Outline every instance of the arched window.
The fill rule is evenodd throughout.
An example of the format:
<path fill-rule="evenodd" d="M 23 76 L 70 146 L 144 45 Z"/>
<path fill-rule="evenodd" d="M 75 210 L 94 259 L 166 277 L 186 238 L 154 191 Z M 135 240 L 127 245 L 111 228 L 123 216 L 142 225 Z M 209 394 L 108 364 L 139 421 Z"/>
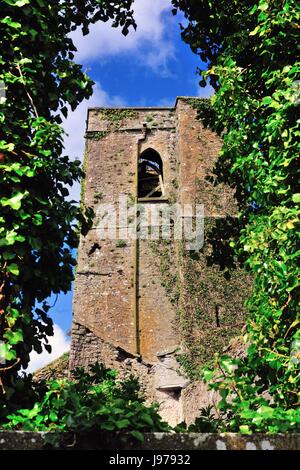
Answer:
<path fill-rule="evenodd" d="M 148 148 L 141 154 L 139 158 L 138 169 L 138 198 L 155 198 L 164 196 L 163 175 L 163 164 L 160 155 L 154 149 Z"/>

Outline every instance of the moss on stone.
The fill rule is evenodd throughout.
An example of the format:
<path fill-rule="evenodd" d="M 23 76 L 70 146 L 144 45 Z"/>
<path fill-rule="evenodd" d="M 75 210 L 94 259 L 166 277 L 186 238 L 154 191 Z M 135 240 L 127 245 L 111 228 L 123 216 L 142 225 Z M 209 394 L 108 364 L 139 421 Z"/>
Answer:
<path fill-rule="evenodd" d="M 123 248 L 127 246 L 127 242 L 125 240 L 119 239 L 121 240 L 117 240 L 116 245 L 117 248 Z"/>
<path fill-rule="evenodd" d="M 53 379 L 60 379 L 68 377 L 69 371 L 69 353 L 65 353 L 57 359 L 46 365 L 45 367 L 41 368 L 34 372 L 33 377 L 34 381 L 48 380 Z"/>
<path fill-rule="evenodd" d="M 186 97 L 186 102 L 193 108 L 197 110 L 201 107 L 212 106 L 210 105 L 211 101 L 210 98 L 198 98 L 188 97 L 187 99 Z"/>
<path fill-rule="evenodd" d="M 133 109 L 101 109 L 100 114 L 100 118 L 109 121 L 114 124 L 120 124 L 123 120 L 134 119 L 138 118 L 138 111 L 137 111 Z"/>
<path fill-rule="evenodd" d="M 87 131 L 85 135 L 85 138 L 87 139 L 98 140 L 96 141 L 101 140 L 106 137 L 109 133 L 108 131 Z"/>
<path fill-rule="evenodd" d="M 198 252 L 186 251 L 183 242 L 177 241 L 159 241 L 151 243 L 161 273 L 161 283 L 164 287 L 169 299 L 177 307 L 177 325 L 183 341 L 184 353 L 178 356 L 178 360 L 191 378 L 198 378 L 202 366 L 211 360 L 216 352 L 222 352 L 232 339 L 240 334 L 245 321 L 246 310 L 243 303 L 249 295 L 252 283 L 251 278 L 240 265 L 229 246 L 229 240 L 225 237 L 230 235 L 230 223 L 234 224 L 234 219 L 224 217 L 224 219 L 205 218 L 205 239 L 203 248 Z"/>
<path fill-rule="evenodd" d="M 176 263 L 174 263 L 175 255 L 175 249 L 174 242 L 169 240 L 150 241 L 150 246 L 153 252 L 158 263 L 159 270 L 161 275 L 160 279 L 161 285 L 165 288 L 167 295 L 169 299 L 173 305 L 178 305 L 179 298 L 180 294 L 180 290 L 179 275 L 177 268 Z"/>

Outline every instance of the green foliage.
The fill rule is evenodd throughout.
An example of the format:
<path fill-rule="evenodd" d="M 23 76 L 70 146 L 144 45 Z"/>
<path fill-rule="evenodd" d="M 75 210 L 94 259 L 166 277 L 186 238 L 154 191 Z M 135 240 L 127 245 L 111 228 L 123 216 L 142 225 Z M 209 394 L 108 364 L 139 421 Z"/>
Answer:
<path fill-rule="evenodd" d="M 258 357 L 251 357 L 243 361 L 234 359 L 228 356 L 217 356 L 213 367 L 205 368 L 203 372 L 204 379 L 210 384 L 210 388 L 219 391 L 222 400 L 218 403 L 218 408 L 223 418 L 218 423 L 219 431 L 229 431 L 245 433 L 260 432 L 276 433 L 281 432 L 297 432 L 300 428 L 300 416 L 299 407 L 285 406 L 282 402 L 278 403 L 275 391 L 276 382 L 283 388 L 284 377 L 280 382 L 274 373 L 275 379 L 271 383 L 268 367 L 269 356 L 265 358 L 265 371 L 262 367 L 262 360 Z M 293 386 L 286 384 L 287 395 L 291 393 Z M 272 360 L 277 360 L 275 353 Z M 268 387 L 264 386 L 267 380 Z"/>
<path fill-rule="evenodd" d="M 80 162 L 74 161 L 63 155 L 63 135 L 61 115 L 67 116 L 69 109 L 74 110 L 82 100 L 91 96 L 93 83 L 73 60 L 76 49 L 71 38 L 72 31 L 79 27 L 87 35 L 90 23 L 112 19 L 113 26 L 121 26 L 123 34 L 127 34 L 129 26 L 135 26 L 131 10 L 132 0 L 119 1 L 73 0 L 67 2 L 36 0 L 2 0 L 1 5 L 0 33 L 0 82 L 4 83 L 6 95 L 0 102 L 0 204 L 1 208 L 0 225 L 0 339 L 3 343 L 1 349 L 6 365 L 0 365 L 0 401 L 6 388 L 6 400 L 13 392 L 18 368 L 27 366 L 31 350 L 41 353 L 43 348 L 50 350 L 47 337 L 53 333 L 52 322 L 47 314 L 49 307 L 45 301 L 53 293 L 66 292 L 70 289 L 75 261 L 72 252 L 77 245 L 79 232 L 87 233 L 91 219 L 91 211 L 82 212 L 75 202 L 65 199 L 69 194 L 67 187 L 82 177 Z"/>
<path fill-rule="evenodd" d="M 184 288 L 181 297 L 181 305 L 178 314 L 179 325 L 186 348 L 186 352 L 179 358 L 179 362 L 183 365 L 189 376 L 194 378 L 200 375 L 201 367 L 214 357 L 214 353 L 222 351 L 233 337 L 240 335 L 245 319 L 246 310 L 242 305 L 251 292 L 252 280 L 244 268 L 242 269 L 238 258 L 228 244 L 236 230 L 236 219 L 232 217 L 221 217 L 217 219 L 206 217 L 204 221 L 205 231 L 203 248 L 196 253 L 183 250 L 181 254 L 181 268 L 183 275 Z M 206 197 L 211 204 L 213 198 L 207 182 L 207 187 L 200 191 L 201 197 Z M 217 197 L 219 191 L 214 191 Z M 221 192 L 219 200 L 223 197 Z M 209 196 L 205 195 L 207 191 Z"/>
<path fill-rule="evenodd" d="M 156 262 L 157 262 L 160 273 L 160 281 L 162 286 L 163 286 L 170 301 L 173 305 L 177 306 L 179 301 L 180 293 L 180 283 L 178 271 L 177 266 L 173 261 L 179 262 L 176 260 L 175 245 L 169 240 L 162 240 L 158 241 L 150 241 L 150 247 L 154 253 Z"/>
<path fill-rule="evenodd" d="M 4 423 L 8 414 L 16 412 L 19 408 L 29 408 L 33 406 L 35 401 L 38 400 L 39 393 L 43 393 L 43 387 L 41 387 L 41 391 L 38 391 L 38 387 L 36 383 L 32 381 L 32 375 L 19 374 L 21 375 L 12 375 L 10 378 L 10 386 L 6 388 L 6 392 L 5 396 L 1 399 L 0 406 L 0 426 Z"/>
<path fill-rule="evenodd" d="M 107 108 L 102 108 L 99 112 L 99 117 L 101 121 L 106 121 L 107 131 L 94 132 L 90 131 L 86 134 L 87 138 L 99 140 L 105 137 L 111 133 L 116 132 L 124 125 L 124 120 L 132 120 L 138 118 L 138 111 L 131 109 L 125 109 L 113 108 L 115 109 Z"/>
<path fill-rule="evenodd" d="M 180 242 L 171 242 L 167 240 L 153 241 L 150 245 L 160 272 L 160 281 L 170 301 L 176 309 L 177 328 L 184 343 L 185 352 L 176 356 L 177 360 L 191 379 L 199 379 L 201 373 L 201 366 L 211 360 L 216 352 L 222 352 L 232 338 L 239 335 L 245 322 L 245 310 L 243 304 L 251 290 L 252 279 L 240 265 L 238 260 L 233 251 L 228 244 L 236 230 L 235 218 L 227 217 L 215 219 L 205 217 L 205 238 L 203 247 L 198 253 L 186 251 Z M 213 198 L 209 190 L 211 184 L 207 183 L 199 192 L 200 197 L 209 192 L 207 199 L 211 202 Z M 217 187 L 216 198 L 221 201 L 223 191 L 219 192 Z"/>
<path fill-rule="evenodd" d="M 136 110 L 128 109 L 120 109 L 116 108 L 114 109 L 108 108 L 110 109 L 101 109 L 100 114 L 101 119 L 108 120 L 112 124 L 116 125 L 120 125 L 124 120 L 129 119 L 135 119 L 138 117 L 138 113 Z"/>
<path fill-rule="evenodd" d="M 215 129 L 223 135 L 224 143 L 216 170 L 220 181 L 227 181 L 235 188 L 240 210 L 241 231 L 231 245 L 243 259 L 255 278 L 253 294 L 247 304 L 249 313 L 245 340 L 250 344 L 246 359 L 216 358 L 215 369 L 206 372 L 206 378 L 221 394 L 220 408 L 228 415 L 228 429 L 242 432 L 292 430 L 299 426 L 299 331 L 299 173 L 299 113 L 299 56 L 297 52 L 298 29 L 300 10 L 296 0 L 280 1 L 204 1 L 199 2 L 174 0 L 172 5 L 183 10 L 189 22 L 183 33 L 183 37 L 208 65 L 208 71 L 203 73 L 202 86 L 209 80 L 217 92 L 212 99 Z"/>
<path fill-rule="evenodd" d="M 200 413 L 193 424 L 188 427 L 188 432 L 194 432 L 207 433 L 209 432 L 214 433 L 218 432 L 222 429 L 223 421 L 218 411 L 219 416 L 217 419 L 216 414 L 216 410 L 210 405 L 206 407 L 200 409 Z"/>
<path fill-rule="evenodd" d="M 103 199 L 104 195 L 103 196 L 103 192 L 99 191 L 96 191 L 94 195 L 94 201 L 97 202 Z"/>
<path fill-rule="evenodd" d="M 107 136 L 108 134 L 108 132 L 106 131 L 87 131 L 85 135 L 85 139 L 100 140 L 101 140 Z"/>
<path fill-rule="evenodd" d="M 31 408 L 20 409 L 16 412 L 7 416 L 6 423 L 2 424 L 4 428 L 28 431 L 61 431 L 72 432 L 78 435 L 91 433 L 108 432 L 120 433 L 125 431 L 129 433 L 135 438 L 142 441 L 144 432 L 155 431 L 169 431 L 169 426 L 163 422 L 157 412 L 158 405 L 145 406 L 144 399 L 140 394 L 138 382 L 133 376 L 123 381 L 117 380 L 117 373 L 113 370 L 105 369 L 102 365 L 96 364 L 91 367 L 91 373 L 84 372 L 83 369 L 77 369 L 74 373 L 74 380 L 63 379 L 50 381 L 40 385 L 40 396 Z"/>
<path fill-rule="evenodd" d="M 119 239 L 121 240 L 117 240 L 116 245 L 116 247 L 121 248 L 123 248 L 127 246 L 127 242 L 125 240 Z"/>

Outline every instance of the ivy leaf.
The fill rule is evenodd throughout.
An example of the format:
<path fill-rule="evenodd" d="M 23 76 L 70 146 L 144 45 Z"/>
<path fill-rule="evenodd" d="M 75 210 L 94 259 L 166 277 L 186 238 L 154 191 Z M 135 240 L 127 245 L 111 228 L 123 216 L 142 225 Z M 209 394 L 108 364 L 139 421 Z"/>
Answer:
<path fill-rule="evenodd" d="M 49 417 L 51 421 L 56 422 L 58 420 L 58 416 L 56 412 L 53 410 L 51 410 L 49 414 Z"/>
<path fill-rule="evenodd" d="M 14 263 L 7 266 L 7 271 L 14 275 L 15 276 L 19 276 L 20 273 L 19 268 L 17 264 Z"/>
<path fill-rule="evenodd" d="M 300 203 L 300 193 L 297 193 L 293 195 L 292 198 L 293 202 L 298 203 Z"/>
<path fill-rule="evenodd" d="M 140 431 L 134 430 L 132 432 L 131 430 L 131 435 L 141 442 L 144 442 L 144 438 L 143 434 Z"/>
<path fill-rule="evenodd" d="M 2 198 L 0 201 L 0 202 L 2 205 L 3 206 L 9 206 L 13 209 L 15 210 L 19 210 L 21 206 L 21 203 L 22 199 L 28 195 L 28 192 L 26 191 L 24 192 L 18 192 L 11 198 Z"/>
<path fill-rule="evenodd" d="M 267 105 L 271 104 L 273 100 L 271 96 L 266 96 L 262 98 L 262 103 L 266 105 Z"/>
<path fill-rule="evenodd" d="M 266 11 L 269 7 L 269 3 L 267 2 L 261 2 L 258 7 L 258 9 L 262 11 Z"/>
<path fill-rule="evenodd" d="M 251 433 L 250 429 L 248 425 L 241 425 L 239 428 L 241 434 L 251 434 Z"/>
<path fill-rule="evenodd" d="M 10 308 L 8 309 L 7 320 L 9 328 L 12 328 L 16 322 L 20 315 L 20 311 L 14 308 Z"/>
<path fill-rule="evenodd" d="M 268 419 L 272 417 L 274 413 L 274 408 L 272 408 L 268 406 L 261 406 L 257 411 L 263 418 Z"/>
<path fill-rule="evenodd" d="M 16 359 L 17 355 L 15 350 L 13 350 L 11 345 L 3 342 L 4 341 L 0 341 L 0 360 L 9 361 Z"/>
<path fill-rule="evenodd" d="M 6 16 L 6 17 L 0 20 L 0 23 L 6 24 L 10 27 L 16 29 L 20 29 L 22 25 L 21 24 L 21 23 L 13 21 L 9 16 Z"/>
<path fill-rule="evenodd" d="M 235 362 L 233 358 L 225 356 L 227 357 L 222 357 L 220 361 L 221 365 L 225 370 L 226 372 L 230 373 L 234 372 L 234 371 L 237 367 L 236 363 Z"/>
<path fill-rule="evenodd" d="M 145 413 L 143 413 L 142 415 L 141 413 L 140 419 L 151 426 L 153 426 L 153 420 L 149 414 Z"/>
<path fill-rule="evenodd" d="M 17 234 L 18 233 L 14 230 L 11 230 L 6 233 L 6 236 L 0 239 L 0 247 L 14 245 L 16 241 L 24 241 L 25 239 L 25 238 Z"/>
<path fill-rule="evenodd" d="M 4 252 L 3 254 L 3 258 L 6 260 L 11 260 L 15 258 L 16 257 L 16 253 L 12 252 Z"/>
<path fill-rule="evenodd" d="M 127 419 L 122 419 L 116 422 L 116 424 L 117 428 L 120 429 L 124 429 L 128 427 L 130 425 L 130 421 Z"/>
<path fill-rule="evenodd" d="M 253 36 L 257 34 L 260 29 L 260 28 L 259 24 L 254 30 L 249 33 L 249 36 Z"/>
<path fill-rule="evenodd" d="M 23 341 L 23 334 L 21 330 L 11 331 L 13 330 L 9 330 L 5 332 L 3 336 L 8 340 L 11 345 L 15 345 Z"/>
<path fill-rule="evenodd" d="M 0 149 L 3 151 L 12 152 L 14 150 L 15 146 L 13 143 L 8 143 L 2 140 L 0 140 Z"/>
<path fill-rule="evenodd" d="M 214 371 L 206 368 L 203 371 L 203 378 L 205 382 L 210 382 L 214 375 Z"/>
<path fill-rule="evenodd" d="M 4 0 L 5 2 L 6 3 L 13 6 L 22 7 L 28 4 L 30 4 L 30 0 Z"/>

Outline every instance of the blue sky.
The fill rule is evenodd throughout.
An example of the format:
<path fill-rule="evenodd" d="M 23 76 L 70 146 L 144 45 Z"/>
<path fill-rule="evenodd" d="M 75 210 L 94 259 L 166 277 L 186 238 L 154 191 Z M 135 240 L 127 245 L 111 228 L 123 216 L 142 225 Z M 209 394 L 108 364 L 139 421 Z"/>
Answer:
<path fill-rule="evenodd" d="M 75 60 L 80 63 L 95 82 L 94 93 L 91 99 L 79 105 L 76 111 L 71 113 L 64 124 L 65 130 L 69 134 L 65 141 L 66 152 L 72 159 L 77 158 L 82 159 L 84 148 L 84 132 L 87 109 L 90 106 L 120 107 L 125 106 L 174 106 L 176 96 L 210 96 L 211 88 L 203 89 L 198 86 L 199 78 L 196 74 L 196 68 L 201 65 L 200 60 L 181 39 L 178 22 L 184 19 L 180 17 L 172 17 L 170 0 L 135 0 L 134 9 L 138 27 L 136 33 L 132 30 L 127 37 L 122 36 L 119 30 L 111 28 L 109 24 L 100 23 L 92 26 L 90 34 L 84 37 L 79 30 L 74 33 L 73 38 L 78 50 Z M 49 362 L 63 353 L 68 348 L 70 339 L 66 334 L 71 328 L 72 312 L 72 291 L 66 295 L 60 295 L 50 312 L 55 324 L 55 336 L 51 341 L 53 349 L 53 354 L 44 353 L 40 355 L 33 354 L 30 369 L 33 370 Z M 79 186 L 75 185 L 70 192 L 73 199 L 79 200 Z M 56 300 L 54 296 L 51 305 Z"/>

